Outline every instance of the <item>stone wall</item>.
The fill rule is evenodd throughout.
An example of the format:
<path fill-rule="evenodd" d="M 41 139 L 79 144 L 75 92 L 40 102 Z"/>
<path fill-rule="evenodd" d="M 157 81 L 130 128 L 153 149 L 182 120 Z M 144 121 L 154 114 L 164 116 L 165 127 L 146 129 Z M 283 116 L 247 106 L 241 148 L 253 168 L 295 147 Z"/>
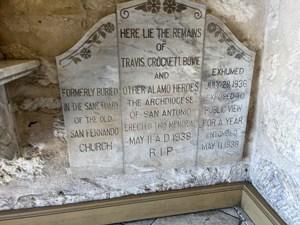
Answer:
<path fill-rule="evenodd" d="M 136 175 L 119 175 L 86 179 L 73 178 L 68 173 L 68 159 L 60 101 L 56 68 L 54 57 L 64 52 L 76 43 L 87 30 L 101 18 L 115 11 L 114 0 L 57 0 L 53 1 L 39 0 L 0 0 L 0 51 L 5 58 L 40 59 L 43 66 L 35 73 L 8 84 L 9 95 L 14 104 L 21 150 L 18 159 L 13 161 L 0 160 L 0 210 L 64 204 L 82 201 L 111 198 L 130 194 L 145 193 L 196 186 L 204 186 L 219 183 L 249 180 L 249 154 L 253 154 L 251 174 L 253 183 L 286 220 L 294 224 L 296 216 L 292 216 L 293 208 L 284 211 L 284 207 L 295 206 L 300 195 L 296 192 L 297 182 L 296 178 L 299 161 L 297 154 L 297 133 L 289 124 L 296 126 L 297 113 L 296 102 L 297 49 L 296 42 L 285 42 L 289 38 L 299 38 L 300 34 L 295 21 L 294 27 L 281 26 L 287 22 L 288 9 L 281 7 L 282 18 L 278 18 L 276 0 L 272 1 L 268 15 L 267 10 L 269 1 L 247 0 L 209 0 L 197 1 L 207 4 L 209 12 L 219 17 L 246 46 L 257 53 L 256 65 L 253 84 L 247 136 L 249 144 L 246 145 L 245 157 L 243 161 L 233 164 L 209 167 L 184 169 L 175 169 Z M 265 43 L 268 47 L 264 56 L 264 68 L 260 74 L 261 56 L 264 43 L 265 18 L 269 15 L 268 33 Z M 274 196 L 272 183 L 281 190 L 285 190 L 286 199 L 279 204 Z M 293 52 L 288 63 L 282 63 L 290 57 L 277 54 L 276 50 Z M 289 163 L 294 166 L 292 170 L 287 171 Z M 257 99 L 258 87 L 262 88 Z M 286 116 L 288 112 L 286 106 L 290 111 L 290 117 Z M 255 111 L 259 117 L 254 119 Z M 290 43 L 287 47 L 281 43 Z M 278 39 L 279 43 L 272 43 Z M 296 198 L 289 199 L 290 195 Z"/>
<path fill-rule="evenodd" d="M 257 103 L 257 117 L 255 125 L 255 137 L 253 141 L 253 149 L 251 163 L 251 170 L 250 177 L 254 185 L 286 222 L 293 225 L 300 224 L 299 210 L 300 206 L 300 141 L 299 137 L 300 131 L 300 69 L 300 36 L 299 17 L 300 4 L 296 0 L 288 1 L 272 0 L 270 4 L 266 29 L 265 46 L 263 57 L 262 69 L 260 74 Z"/>

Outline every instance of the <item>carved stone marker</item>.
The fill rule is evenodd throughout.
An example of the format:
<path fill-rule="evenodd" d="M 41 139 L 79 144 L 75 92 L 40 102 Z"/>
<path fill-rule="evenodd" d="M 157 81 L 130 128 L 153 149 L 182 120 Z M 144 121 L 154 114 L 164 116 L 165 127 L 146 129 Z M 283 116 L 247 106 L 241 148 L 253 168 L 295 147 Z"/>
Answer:
<path fill-rule="evenodd" d="M 136 0 L 128 2 L 117 4 L 118 38 L 119 46 L 119 59 L 122 107 L 123 135 L 125 172 L 129 173 L 170 168 L 191 167 L 196 165 L 199 102 L 200 94 L 205 16 L 205 6 L 186 0 Z"/>
<path fill-rule="evenodd" d="M 116 15 L 112 14 L 102 19 L 73 47 L 65 53 L 57 57 L 57 62 L 65 123 L 66 127 L 70 162 L 71 169 L 73 174 L 79 176 L 83 176 L 104 175 L 123 172 L 123 157 L 122 138 L 120 106 L 119 81 L 116 30 Z"/>
<path fill-rule="evenodd" d="M 117 4 L 117 15 L 113 14 L 102 19 L 71 49 L 57 58 L 59 77 L 67 135 L 71 169 L 74 174 L 80 176 L 103 175 L 126 172 L 130 173 L 172 168 L 177 168 L 230 163 L 242 159 L 255 54 L 240 43 L 225 25 L 211 14 L 205 17 L 206 7 L 188 0 L 135 0 Z"/>
<path fill-rule="evenodd" d="M 198 165 L 209 165 L 234 162 L 242 158 L 250 94 L 255 53 L 247 49 L 244 45 L 240 43 L 226 26 L 222 22 L 212 15 L 207 15 L 206 20 L 203 68 L 201 97 L 200 108 L 199 131 L 198 152 Z"/>

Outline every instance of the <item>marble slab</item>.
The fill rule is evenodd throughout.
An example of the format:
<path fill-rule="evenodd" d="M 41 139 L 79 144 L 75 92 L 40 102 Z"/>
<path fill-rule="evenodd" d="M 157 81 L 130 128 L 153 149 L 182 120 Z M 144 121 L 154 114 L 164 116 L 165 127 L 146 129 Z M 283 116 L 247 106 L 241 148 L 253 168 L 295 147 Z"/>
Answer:
<path fill-rule="evenodd" d="M 40 63 L 38 60 L 0 60 L 0 157 L 5 159 L 12 160 L 15 156 L 18 150 L 17 136 L 15 132 L 15 126 L 13 116 L 7 95 L 5 85 L 7 83 L 31 73 L 39 67 Z"/>
<path fill-rule="evenodd" d="M 37 69 L 40 65 L 40 62 L 37 60 L 0 60 L 0 85 L 2 85 L 26 75 L 32 72 Z"/>
<path fill-rule="evenodd" d="M 207 15 L 206 20 L 203 68 L 199 124 L 198 155 L 198 165 L 209 165 L 230 163 L 242 159 L 243 153 L 244 143 L 251 87 L 255 53 L 246 48 L 219 19 L 211 15 Z"/>
<path fill-rule="evenodd" d="M 203 46 L 205 16 L 206 10 L 205 6 L 188 0 L 136 0 L 117 4 L 117 13 L 120 75 L 121 88 L 124 154 L 125 172 L 129 173 L 149 171 L 171 168 L 192 167 L 196 165 L 197 149 L 198 116 L 201 81 Z"/>
<path fill-rule="evenodd" d="M 7 96 L 5 87 L 4 85 L 0 85 L 0 157 L 3 158 L 11 160 L 15 157 L 15 155 L 18 150 L 18 145 L 17 138 L 15 133 L 15 129 L 14 125 L 13 116 L 9 109 L 10 109 Z"/>
<path fill-rule="evenodd" d="M 116 15 L 112 14 L 103 18 L 88 31 L 77 44 L 65 53 L 56 57 L 59 76 L 59 80 L 68 145 L 70 166 L 73 175 L 82 177 L 90 176 L 114 174 L 123 172 L 123 159 L 122 136 L 120 107 L 119 76 L 117 51 L 116 22 Z"/>

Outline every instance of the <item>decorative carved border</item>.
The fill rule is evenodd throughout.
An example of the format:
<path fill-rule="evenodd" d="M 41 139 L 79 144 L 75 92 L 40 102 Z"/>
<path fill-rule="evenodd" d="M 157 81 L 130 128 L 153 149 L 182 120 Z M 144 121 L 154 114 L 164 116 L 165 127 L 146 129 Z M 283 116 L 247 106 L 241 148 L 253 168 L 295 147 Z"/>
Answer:
<path fill-rule="evenodd" d="M 229 36 L 218 24 L 212 22 L 207 25 L 207 31 L 210 33 L 214 33 L 215 38 L 220 38 L 218 42 L 225 43 L 229 46 L 227 49 L 227 55 L 237 58 L 239 60 L 243 59 L 244 60 L 248 62 L 250 62 L 253 60 L 251 55 L 248 54 L 239 47 L 233 41 Z"/>
<path fill-rule="evenodd" d="M 137 220 L 189 213 L 220 208 L 231 207 L 241 205 L 250 218 L 254 221 L 256 225 L 286 225 L 283 221 L 266 202 L 259 194 L 251 184 L 246 182 L 241 183 L 222 184 L 211 186 L 194 188 L 190 188 L 182 190 L 170 191 L 139 195 L 135 195 L 113 199 L 66 205 L 62 206 L 28 209 L 5 211 L 0 212 L 0 225 L 48 225 L 52 224 L 61 225 L 82 225 L 107 224 Z"/>
<path fill-rule="evenodd" d="M 133 8 L 136 10 L 140 10 L 142 11 L 156 14 L 162 10 L 164 12 L 168 14 L 172 14 L 176 12 L 181 12 L 187 9 L 187 8 L 194 9 L 195 11 L 194 16 L 197 20 L 202 18 L 202 14 L 201 10 L 198 9 L 184 4 L 178 3 L 174 0 L 164 0 L 162 4 L 159 0 L 147 0 L 147 2 L 132 6 L 124 8 L 120 11 L 120 15 L 123 19 L 127 19 L 128 18 L 130 14 L 128 10 L 129 9 Z"/>
<path fill-rule="evenodd" d="M 63 61 L 67 61 L 68 63 L 62 66 L 65 67 L 73 63 L 77 64 L 83 60 L 87 59 L 92 57 L 92 54 L 91 47 L 95 45 L 96 44 L 100 45 L 102 43 L 101 39 L 105 39 L 107 35 L 107 33 L 111 33 L 115 31 L 115 25 L 110 22 L 107 23 L 102 25 L 96 30 L 96 31 L 91 34 L 87 40 L 74 51 L 67 56 L 60 60 L 59 59 L 59 64 L 62 65 Z"/>

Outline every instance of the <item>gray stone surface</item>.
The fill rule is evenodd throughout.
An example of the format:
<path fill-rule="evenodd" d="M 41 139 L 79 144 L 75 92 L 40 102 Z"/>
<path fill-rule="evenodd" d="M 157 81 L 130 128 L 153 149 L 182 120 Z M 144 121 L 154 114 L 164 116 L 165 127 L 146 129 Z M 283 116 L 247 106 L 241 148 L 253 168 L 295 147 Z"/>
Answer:
<path fill-rule="evenodd" d="M 0 60 L 0 157 L 2 158 L 9 159 L 9 160 L 13 159 L 18 149 L 17 137 L 15 133 L 15 126 L 12 113 L 11 106 L 9 102 L 4 84 L 14 80 L 31 73 L 39 67 L 40 63 L 38 60 Z"/>
<path fill-rule="evenodd" d="M 225 25 L 218 19 L 211 15 L 207 15 L 206 20 L 203 69 L 200 108 L 199 127 L 198 152 L 198 165 L 206 165 L 228 163 L 241 159 L 243 155 L 244 143 L 252 79 L 254 63 L 255 53 L 249 50 L 242 44 L 237 39 Z"/>
<path fill-rule="evenodd" d="M 251 180 L 253 184 L 261 194 L 272 207 L 285 222 L 290 225 L 300 225 L 300 217 L 299 213 L 300 203 L 300 196 L 299 183 L 297 179 L 300 175 L 298 171 L 290 171 L 294 176 L 287 174 L 284 170 L 279 168 L 273 163 L 267 160 L 262 157 L 257 156 L 252 159 Z"/>
<path fill-rule="evenodd" d="M 235 207 L 233 208 L 227 208 L 215 210 L 199 212 L 195 213 L 180 215 L 161 218 L 157 218 L 145 220 L 129 222 L 114 224 L 112 225 L 200 225 L 198 224 L 205 225 L 254 225 L 253 223 L 243 210 L 239 207 Z"/>
<path fill-rule="evenodd" d="M 122 135 L 120 109 L 119 80 L 118 67 L 115 13 L 105 17 L 92 27 L 76 45 L 65 53 L 57 57 L 57 62 L 64 116 L 67 134 L 70 164 L 73 175 L 80 176 L 85 176 L 106 175 L 116 173 L 122 173 L 123 167 Z"/>
<path fill-rule="evenodd" d="M 242 208 L 238 206 L 237 206 L 233 208 L 236 213 L 237 214 L 239 219 L 240 219 L 241 224 L 239 225 L 255 225 L 250 218 Z M 223 212 L 227 210 L 229 210 L 232 208 L 228 208 L 224 210 L 223 208 Z"/>
<path fill-rule="evenodd" d="M 18 145 L 16 136 L 15 132 L 15 128 L 12 115 L 8 102 L 5 86 L 4 85 L 0 85 L 0 157 L 7 159 L 13 159 L 18 149 Z"/>
<path fill-rule="evenodd" d="M 220 209 L 218 210 L 224 213 L 232 216 L 238 218 L 239 216 L 236 209 L 234 208 L 222 208 L 224 209 Z"/>
<path fill-rule="evenodd" d="M 167 1 L 156 1 L 136 0 L 117 5 L 119 55 L 122 107 L 123 132 L 125 161 L 125 172 L 130 173 L 135 172 L 152 171 L 158 169 L 189 167 L 196 165 L 198 114 L 202 63 L 205 11 L 205 6 L 187 0 Z"/>
<path fill-rule="evenodd" d="M 51 176 L 47 175 L 43 177 L 39 174 L 41 171 L 41 165 L 38 161 L 42 157 L 37 157 L 31 162 L 20 159 L 20 164 L 13 163 L 11 166 L 6 164 L 6 168 L 10 168 L 10 175 L 11 182 L 7 182 L 6 185 L 1 186 L 0 193 L 0 210 L 38 207 L 59 205 L 87 201 L 115 198 L 123 196 L 132 195 L 188 188 L 189 187 L 195 187 L 213 185 L 219 183 L 227 183 L 247 180 L 249 170 L 247 161 L 239 162 L 235 164 L 184 169 L 178 169 L 158 170 L 150 173 L 128 174 L 124 174 L 86 178 L 80 178 L 59 174 Z M 23 168 L 28 170 L 28 174 L 23 176 L 16 168 L 21 168 L 23 174 Z"/>

